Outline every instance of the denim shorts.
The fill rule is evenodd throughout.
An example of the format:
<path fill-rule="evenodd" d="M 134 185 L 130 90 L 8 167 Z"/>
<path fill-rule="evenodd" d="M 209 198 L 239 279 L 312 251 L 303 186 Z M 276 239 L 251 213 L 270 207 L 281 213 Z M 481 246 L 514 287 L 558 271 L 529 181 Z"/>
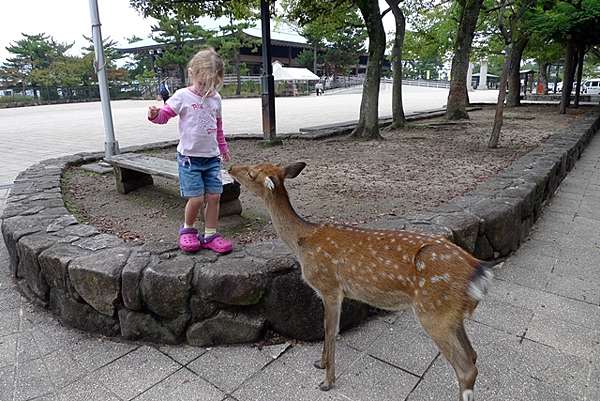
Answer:
<path fill-rule="evenodd" d="M 179 153 L 177 155 L 179 178 L 181 197 L 186 198 L 197 197 L 202 196 L 206 193 L 215 194 L 222 194 L 222 184 L 220 172 L 221 168 L 221 162 L 219 157 L 209 157 L 211 158 L 184 156 Z"/>

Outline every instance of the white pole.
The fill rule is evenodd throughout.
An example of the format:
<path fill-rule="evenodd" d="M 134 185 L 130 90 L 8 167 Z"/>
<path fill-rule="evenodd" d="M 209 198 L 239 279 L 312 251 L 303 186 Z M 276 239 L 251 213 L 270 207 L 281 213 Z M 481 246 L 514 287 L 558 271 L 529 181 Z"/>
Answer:
<path fill-rule="evenodd" d="M 113 155 L 120 153 L 118 143 L 115 139 L 114 133 L 112 116 L 105 65 L 105 60 L 99 15 L 97 0 L 89 0 L 90 12 L 92 27 L 92 35 L 96 58 L 95 67 L 97 72 L 99 89 L 101 101 L 105 133 L 105 158 L 109 158 Z"/>

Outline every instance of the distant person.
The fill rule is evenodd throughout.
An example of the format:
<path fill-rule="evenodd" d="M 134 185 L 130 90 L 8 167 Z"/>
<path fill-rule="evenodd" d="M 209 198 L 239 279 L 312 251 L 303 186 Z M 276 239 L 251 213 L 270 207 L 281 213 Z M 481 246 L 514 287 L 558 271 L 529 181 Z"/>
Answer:
<path fill-rule="evenodd" d="M 179 116 L 178 128 L 180 139 L 177 148 L 177 156 L 181 196 L 187 200 L 184 216 L 184 223 L 179 232 L 179 248 L 185 252 L 196 252 L 202 249 L 209 249 L 220 254 L 230 253 L 233 248 L 232 243 L 221 236 L 217 231 L 220 196 L 222 192 L 221 169 L 221 160 L 230 161 L 230 155 L 223 131 L 222 124 L 221 98 L 217 90 L 223 85 L 224 76 L 223 62 L 214 49 L 210 48 L 197 52 L 188 64 L 188 72 L 191 82 L 190 86 L 177 90 L 166 102 L 162 108 L 151 106 L 148 112 L 148 119 L 155 124 L 165 124 L 172 117 Z M 206 205 L 204 235 L 199 235 L 195 225 L 199 212 L 204 210 Z"/>
<path fill-rule="evenodd" d="M 170 97 L 170 91 L 166 82 L 167 81 L 162 81 L 159 88 L 159 92 L 162 99 L 165 104 L 166 104 L 166 102 Z"/>
<path fill-rule="evenodd" d="M 320 81 L 315 84 L 316 95 L 319 96 L 322 94 L 323 94 L 323 85 L 321 81 Z"/>

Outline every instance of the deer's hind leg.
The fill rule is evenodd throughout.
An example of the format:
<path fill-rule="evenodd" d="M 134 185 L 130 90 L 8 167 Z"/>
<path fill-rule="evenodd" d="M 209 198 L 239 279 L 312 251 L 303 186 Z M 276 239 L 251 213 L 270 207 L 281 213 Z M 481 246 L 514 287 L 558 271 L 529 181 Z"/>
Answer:
<path fill-rule="evenodd" d="M 326 369 L 326 373 L 325 380 L 319 386 L 320 390 L 327 391 L 332 388 L 335 382 L 335 342 L 339 329 L 339 325 L 343 295 L 340 293 L 329 295 L 322 294 L 324 309 L 324 340 L 322 356 L 320 361 L 316 361 L 315 366 L 322 369 Z"/>
<path fill-rule="evenodd" d="M 474 401 L 474 395 L 473 390 L 478 372 L 475 363 L 476 355 L 467 337 L 462 321 L 458 322 L 450 320 L 442 315 L 429 313 L 421 311 L 417 311 L 417 316 L 423 327 L 436 344 L 440 351 L 452 366 L 457 377 L 460 389 L 459 401 Z"/>

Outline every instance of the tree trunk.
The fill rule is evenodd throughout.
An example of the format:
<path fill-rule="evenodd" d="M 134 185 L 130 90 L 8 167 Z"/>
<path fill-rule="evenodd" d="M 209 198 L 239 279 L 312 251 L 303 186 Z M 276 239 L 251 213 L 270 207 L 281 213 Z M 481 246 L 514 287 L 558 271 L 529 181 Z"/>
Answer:
<path fill-rule="evenodd" d="M 240 50 L 239 48 L 235 50 L 234 61 L 234 67 L 236 75 L 236 95 L 241 95 L 241 68 L 240 63 L 241 65 L 240 54 Z"/>
<path fill-rule="evenodd" d="M 357 3 L 366 25 L 369 38 L 369 44 L 367 70 L 362 94 L 359 121 L 351 136 L 355 138 L 368 139 L 382 139 L 379 129 L 378 104 L 382 66 L 386 42 L 386 38 L 378 3 L 377 1 L 367 0 L 357 0 Z"/>
<path fill-rule="evenodd" d="M 318 54 L 317 44 L 315 43 L 313 47 L 313 72 L 315 75 L 319 75 L 317 73 L 317 52 Z"/>
<path fill-rule="evenodd" d="M 399 0 L 386 0 L 391 9 L 395 19 L 395 33 L 394 42 L 392 50 L 393 89 L 392 96 L 392 109 L 393 121 L 390 127 L 392 129 L 403 128 L 406 122 L 403 106 L 402 95 L 402 53 L 405 34 L 406 21 L 403 12 L 399 6 Z"/>
<path fill-rule="evenodd" d="M 571 97 L 571 93 L 573 85 L 573 79 L 575 62 L 576 50 L 576 46 L 574 37 L 572 35 L 568 35 L 568 40 L 567 44 L 565 62 L 565 66 L 563 78 L 563 82 L 561 100 L 559 114 L 565 114 L 567 109 L 570 105 Z"/>
<path fill-rule="evenodd" d="M 452 60 L 450 90 L 448 96 L 446 117 L 450 120 L 468 119 L 468 115 L 466 111 L 467 102 L 466 95 L 466 77 L 468 68 L 469 58 L 474 32 L 483 0 L 466 0 L 464 6 L 461 11 L 459 26 L 454 48 L 454 55 Z"/>
<path fill-rule="evenodd" d="M 511 51 L 511 56 L 510 67 L 507 78 L 508 92 L 506 102 L 506 107 L 515 107 L 520 105 L 520 65 L 523 52 L 529 40 L 527 36 L 523 36 L 514 42 Z"/>
<path fill-rule="evenodd" d="M 539 85 L 541 85 L 542 92 L 543 96 L 548 94 L 548 72 L 549 64 L 544 62 L 538 62 L 539 68 Z"/>
<path fill-rule="evenodd" d="M 561 65 L 557 64 L 556 67 L 554 83 L 554 87 L 553 92 L 555 95 L 557 92 L 557 86 L 559 78 L 559 74 L 560 66 Z"/>
<path fill-rule="evenodd" d="M 585 44 L 581 44 L 579 47 L 578 52 L 577 67 L 576 90 L 574 102 L 574 107 L 577 108 L 579 107 L 580 95 L 582 77 L 585 52 Z"/>
<path fill-rule="evenodd" d="M 511 64 L 514 59 L 511 55 L 512 48 L 512 44 L 507 46 L 505 60 L 500 78 L 499 89 L 496 110 L 492 132 L 488 144 L 488 148 L 497 148 L 499 142 L 500 134 L 503 122 L 503 118 L 504 104 L 506 96 L 507 81 L 509 72 L 511 69 Z"/>

